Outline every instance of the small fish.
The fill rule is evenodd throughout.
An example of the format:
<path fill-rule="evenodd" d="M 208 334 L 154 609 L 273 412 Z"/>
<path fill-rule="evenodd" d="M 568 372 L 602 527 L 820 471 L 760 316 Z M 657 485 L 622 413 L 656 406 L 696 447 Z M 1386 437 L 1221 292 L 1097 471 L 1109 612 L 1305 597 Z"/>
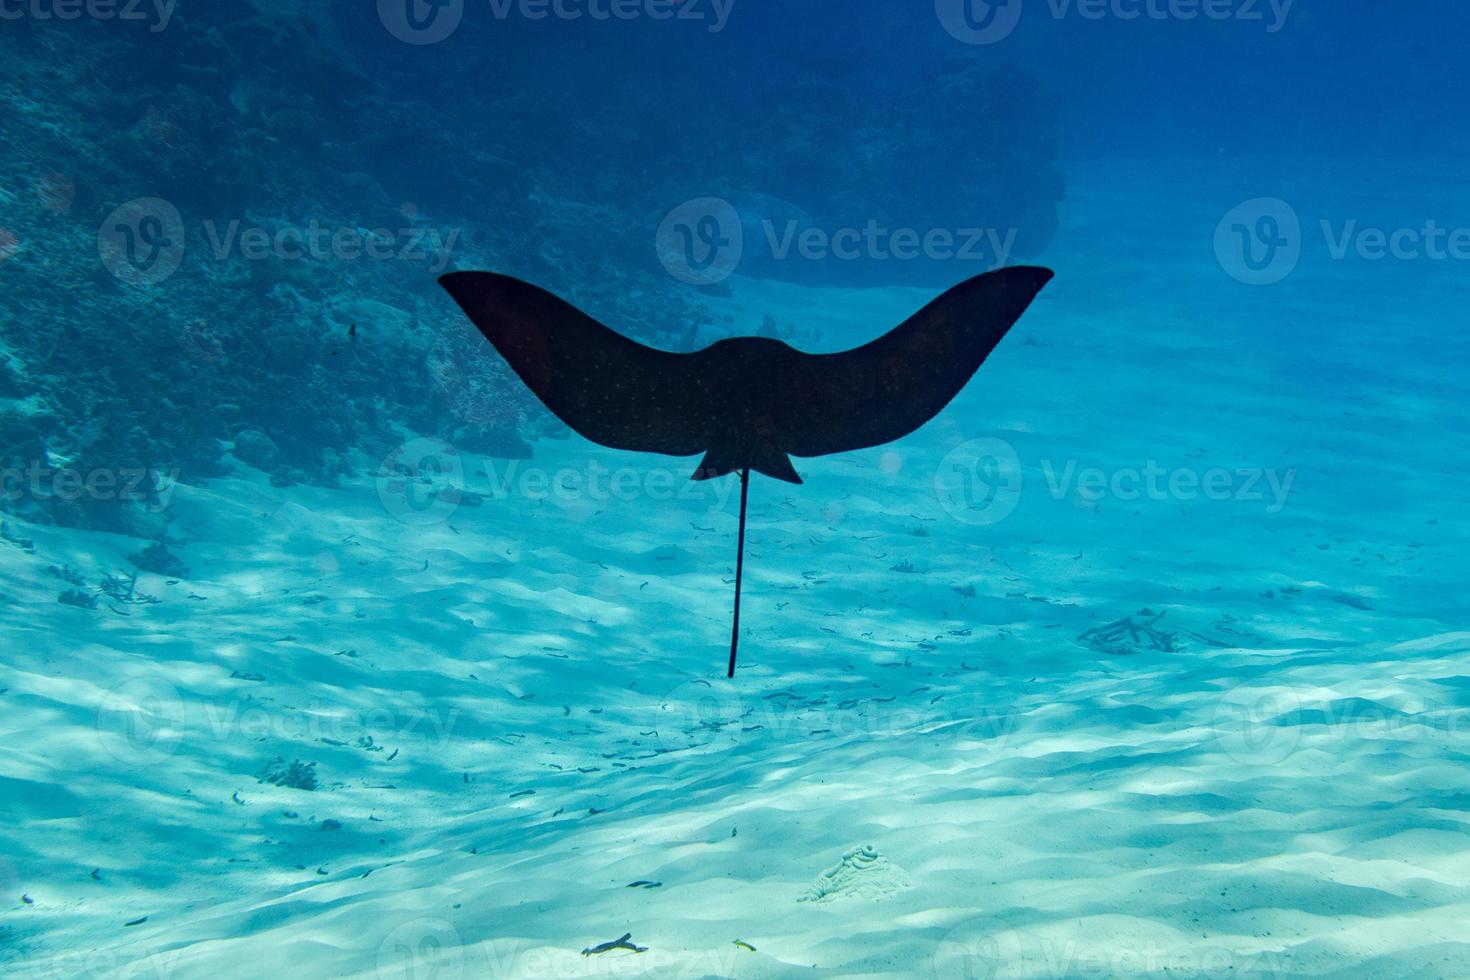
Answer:
<path fill-rule="evenodd" d="M 354 322 L 349 327 L 348 335 L 350 344 L 355 345 L 356 340 L 357 326 Z M 329 352 L 329 356 L 335 357 L 342 353 L 342 349 L 334 349 Z"/>

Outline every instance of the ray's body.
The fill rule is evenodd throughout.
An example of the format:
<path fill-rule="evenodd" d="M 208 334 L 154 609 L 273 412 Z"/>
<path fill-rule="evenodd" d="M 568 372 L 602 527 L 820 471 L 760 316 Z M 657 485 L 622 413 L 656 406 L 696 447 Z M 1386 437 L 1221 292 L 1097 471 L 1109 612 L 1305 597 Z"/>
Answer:
<path fill-rule="evenodd" d="M 834 354 L 807 354 L 769 337 L 731 337 L 694 353 L 675 353 L 645 346 L 610 329 L 549 292 L 514 278 L 483 271 L 446 274 L 440 282 L 526 385 L 559 418 L 582 436 L 610 448 L 679 456 L 705 454 L 692 475 L 699 481 L 738 472 L 742 483 L 735 609 L 729 676 L 735 667 L 749 471 L 801 484 L 789 457 L 812 457 L 882 445 L 918 429 L 953 399 L 1052 277 L 1050 269 L 1015 266 L 978 276 L 950 289 L 890 332 L 861 347 Z"/>

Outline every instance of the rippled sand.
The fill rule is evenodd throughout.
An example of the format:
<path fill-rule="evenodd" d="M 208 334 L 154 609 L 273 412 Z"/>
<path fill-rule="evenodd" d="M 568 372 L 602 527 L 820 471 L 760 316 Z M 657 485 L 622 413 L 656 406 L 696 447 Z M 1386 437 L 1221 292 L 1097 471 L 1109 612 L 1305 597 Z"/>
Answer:
<path fill-rule="evenodd" d="M 1081 181 L 1050 263 L 1062 273 L 969 389 L 933 425 L 887 449 L 798 463 L 805 486 L 753 481 L 740 673 L 724 680 L 735 528 L 732 480 L 687 492 L 688 462 L 607 453 L 577 439 L 544 444 L 506 480 L 506 464 L 457 456 L 461 473 L 413 488 L 390 476 L 333 490 L 272 487 L 253 470 L 176 493 L 174 525 L 191 579 L 140 576 L 136 590 L 159 601 L 71 608 L 49 566 L 70 565 L 91 579 L 126 567 L 135 540 L 9 523 L 35 550 L 1 542 L 0 960 L 6 977 L 342 977 L 1449 976 L 1468 974 L 1470 650 L 1461 584 L 1467 579 L 1463 339 L 1447 333 L 1437 305 L 1464 291 L 1438 269 L 1392 271 L 1430 286 L 1391 303 L 1352 266 L 1313 252 L 1287 284 L 1252 291 L 1223 276 L 1207 244 L 1218 216 L 1256 189 L 1221 178 L 1198 188 L 1196 203 L 1138 213 L 1140 175 L 1121 171 Z M 876 335 L 924 300 L 920 291 L 826 292 L 737 281 L 731 316 L 753 328 L 765 312 L 820 329 L 830 350 Z M 802 903 L 817 877 L 866 844 L 902 877 Z M 583 488 L 539 499 L 537 478 L 566 468 Z M 581 953 L 626 935 L 646 952 Z"/>

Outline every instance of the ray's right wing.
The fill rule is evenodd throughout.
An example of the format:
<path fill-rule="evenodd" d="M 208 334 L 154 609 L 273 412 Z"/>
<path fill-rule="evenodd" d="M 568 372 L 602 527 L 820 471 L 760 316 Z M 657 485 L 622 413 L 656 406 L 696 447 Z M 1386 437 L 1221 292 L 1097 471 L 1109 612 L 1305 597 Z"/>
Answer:
<path fill-rule="evenodd" d="M 950 289 L 892 331 L 861 347 L 835 354 L 802 356 L 785 395 L 785 449 L 794 456 L 810 457 L 877 446 L 907 435 L 935 416 L 953 399 L 1054 275 L 1049 269 L 1025 266 L 1007 268 L 977 276 Z"/>
<path fill-rule="evenodd" d="M 565 424 L 593 442 L 615 449 L 683 456 L 708 450 L 712 400 L 693 356 L 655 349 L 624 337 L 547 291 L 514 278 L 486 272 L 458 272 L 441 277 L 440 282 L 531 391 Z"/>

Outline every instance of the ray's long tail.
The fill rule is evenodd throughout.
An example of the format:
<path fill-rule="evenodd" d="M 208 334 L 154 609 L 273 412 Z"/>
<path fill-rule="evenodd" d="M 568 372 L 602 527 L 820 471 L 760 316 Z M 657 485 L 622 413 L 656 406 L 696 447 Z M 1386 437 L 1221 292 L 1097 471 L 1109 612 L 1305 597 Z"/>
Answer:
<path fill-rule="evenodd" d="M 739 633 L 741 592 L 743 575 L 743 559 L 749 480 L 749 468 L 742 468 L 740 472 L 741 490 L 734 602 L 732 636 L 727 677 L 733 678 L 735 672 Z"/>

